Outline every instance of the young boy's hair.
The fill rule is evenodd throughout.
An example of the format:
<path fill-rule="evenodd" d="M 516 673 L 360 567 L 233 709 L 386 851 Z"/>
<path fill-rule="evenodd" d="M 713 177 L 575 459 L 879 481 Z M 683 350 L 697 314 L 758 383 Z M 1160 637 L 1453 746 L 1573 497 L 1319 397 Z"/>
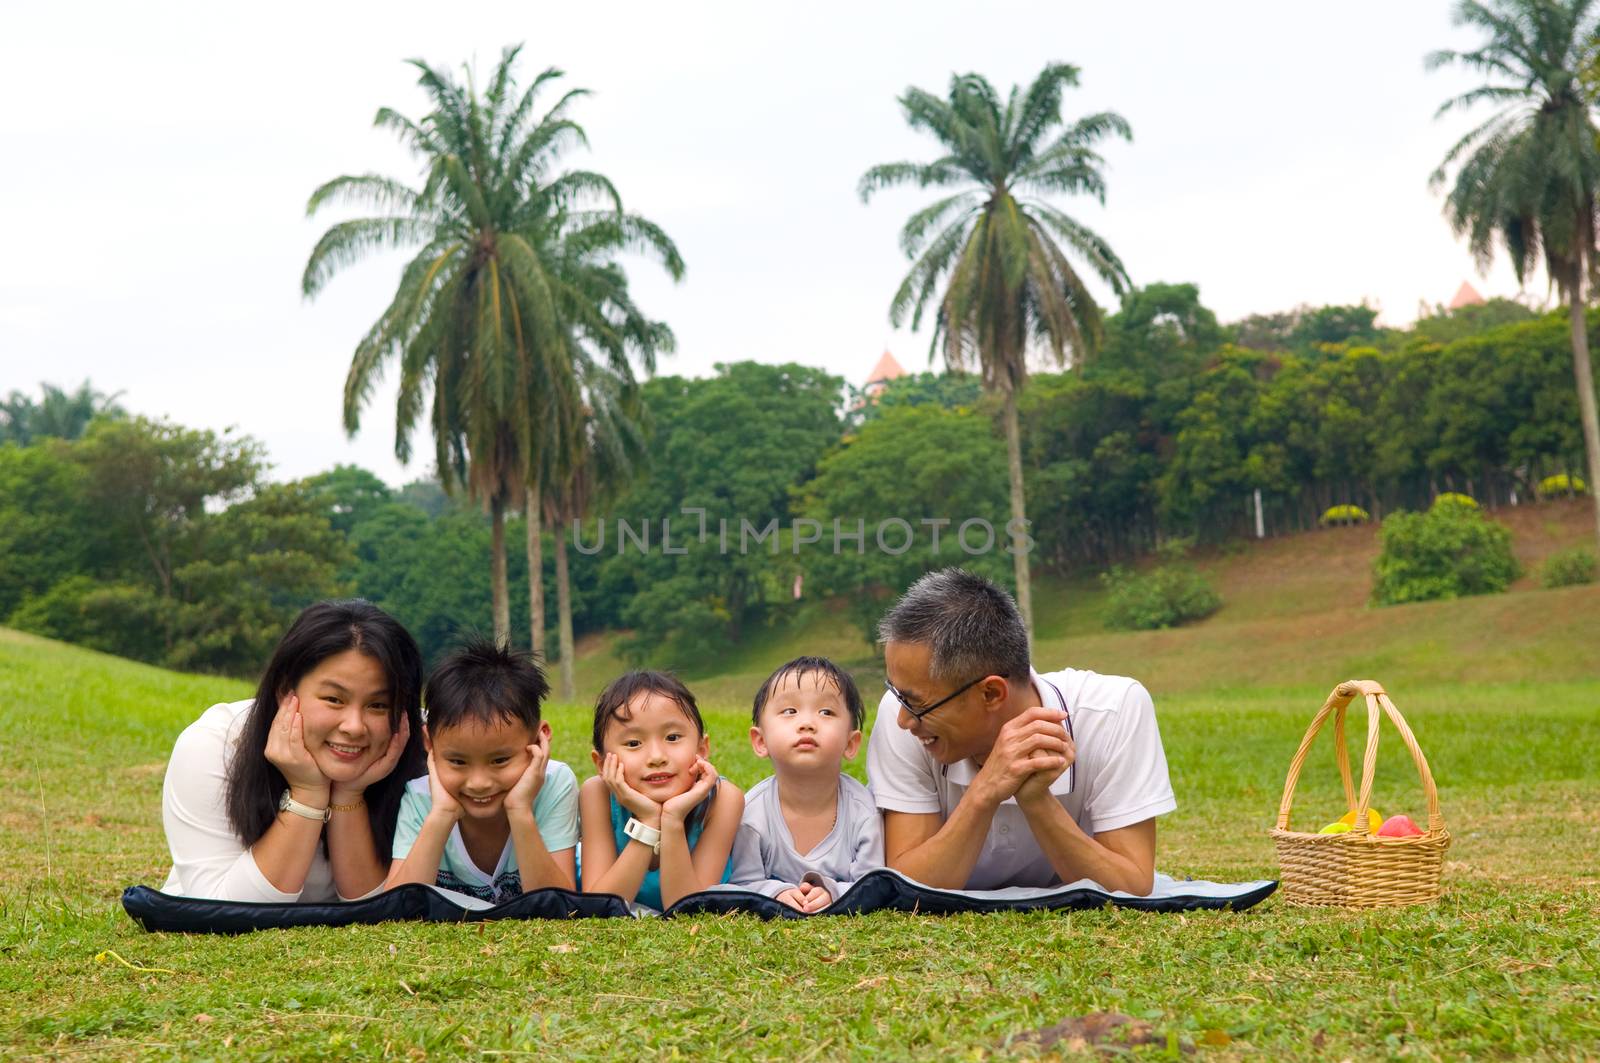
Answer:
<path fill-rule="evenodd" d="M 861 730 L 864 720 L 863 704 L 858 690 L 850 675 L 827 658 L 812 656 L 801 656 L 786 663 L 773 672 L 761 686 L 754 698 L 752 717 L 754 723 L 759 726 L 762 712 L 773 693 L 784 679 L 791 676 L 797 681 L 808 675 L 819 675 L 832 684 L 843 700 L 850 716 L 852 729 Z"/>
<path fill-rule="evenodd" d="M 704 736 L 704 724 L 694 696 L 678 678 L 670 673 L 652 670 L 635 670 L 624 674 L 611 682 L 600 694 L 595 707 L 592 739 L 593 749 L 598 753 L 604 753 L 603 744 L 606 729 L 613 720 L 627 723 L 631 718 L 631 711 L 628 706 L 635 697 L 648 693 L 655 693 L 673 700 L 694 725 L 699 736 Z"/>
<path fill-rule="evenodd" d="M 486 726 L 504 722 L 520 722 L 537 731 L 541 720 L 541 703 L 550 693 L 549 683 L 534 654 L 503 647 L 488 639 L 475 636 L 440 661 L 427 679 L 424 694 L 426 728 L 433 734 L 468 723 Z"/>

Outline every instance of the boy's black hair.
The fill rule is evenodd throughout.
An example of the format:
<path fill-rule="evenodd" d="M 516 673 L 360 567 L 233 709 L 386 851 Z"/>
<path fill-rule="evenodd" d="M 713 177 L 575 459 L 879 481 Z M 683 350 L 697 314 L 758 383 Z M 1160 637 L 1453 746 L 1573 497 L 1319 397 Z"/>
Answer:
<path fill-rule="evenodd" d="M 694 696 L 678 678 L 670 673 L 652 670 L 637 670 L 628 672 L 614 680 L 602 691 L 595 706 L 592 739 L 593 750 L 598 753 L 604 753 L 603 743 L 606 729 L 613 720 L 628 722 L 631 718 L 631 711 L 628 706 L 635 697 L 647 693 L 656 693 L 673 700 L 695 726 L 698 736 L 703 737 L 705 732 L 703 721 Z"/>
<path fill-rule="evenodd" d="M 860 730 L 864 722 L 863 704 L 858 689 L 850 675 L 827 658 L 812 656 L 801 656 L 782 665 L 769 676 L 755 695 L 752 714 L 753 722 L 759 726 L 762 710 L 780 682 L 790 675 L 797 680 L 808 675 L 819 675 L 831 682 L 844 701 L 854 730 Z"/>
<path fill-rule="evenodd" d="M 541 703 L 550 693 L 549 683 L 534 653 L 502 647 L 489 638 L 473 637 L 440 661 L 427 679 L 423 697 L 429 734 L 468 723 L 491 725 L 502 722 L 520 722 L 537 731 L 541 720 Z"/>

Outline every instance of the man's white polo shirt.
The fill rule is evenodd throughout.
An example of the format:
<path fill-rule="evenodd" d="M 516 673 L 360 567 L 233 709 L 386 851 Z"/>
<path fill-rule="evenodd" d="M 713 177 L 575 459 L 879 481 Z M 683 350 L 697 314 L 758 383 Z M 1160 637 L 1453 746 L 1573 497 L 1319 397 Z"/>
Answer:
<path fill-rule="evenodd" d="M 1133 679 L 1071 669 L 1047 674 L 1032 673 L 1033 683 L 1045 706 L 1068 710 L 1076 746 L 1075 773 L 1063 773 L 1050 788 L 1069 814 L 1088 835 L 1116 829 L 1173 811 L 1176 806 L 1151 698 L 1143 686 Z M 899 705 L 893 693 L 884 693 L 869 743 L 867 762 L 870 789 L 878 807 L 886 812 L 937 813 L 947 818 L 976 777 L 980 766 L 969 759 L 947 766 L 940 765 L 897 720 Z M 1061 881 L 1034 837 L 1021 807 L 1010 797 L 997 809 L 966 889 L 991 889 L 1009 886 L 1044 887 Z"/>

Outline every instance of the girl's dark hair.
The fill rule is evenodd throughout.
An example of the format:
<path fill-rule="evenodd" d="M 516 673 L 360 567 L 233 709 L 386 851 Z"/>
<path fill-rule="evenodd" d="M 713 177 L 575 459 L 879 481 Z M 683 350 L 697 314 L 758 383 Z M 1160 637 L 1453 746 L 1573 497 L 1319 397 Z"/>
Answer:
<path fill-rule="evenodd" d="M 631 720 L 631 711 L 628 706 L 635 697 L 648 693 L 657 693 L 674 701 L 695 726 L 698 735 L 703 737 L 705 732 L 703 721 L 694 696 L 678 678 L 670 673 L 651 670 L 638 670 L 629 672 L 614 680 L 602 691 L 595 706 L 592 739 L 593 750 L 603 754 L 603 742 L 606 729 L 613 720 L 625 722 Z"/>
<path fill-rule="evenodd" d="M 815 656 L 802 656 L 788 662 L 773 672 L 762 685 L 755 696 L 752 713 L 753 722 L 759 726 L 763 709 L 782 680 L 791 676 L 798 680 L 808 675 L 820 676 L 834 686 L 844 703 L 851 721 L 852 729 L 861 730 L 864 720 L 864 708 L 858 689 L 850 675 L 829 659 Z"/>
<path fill-rule="evenodd" d="M 415 641 L 403 625 L 373 604 L 359 599 L 319 601 L 305 609 L 284 634 L 266 667 L 244 721 L 237 750 L 227 769 L 225 799 L 229 821 L 247 846 L 253 845 L 270 827 L 278 813 L 277 804 L 287 786 L 284 776 L 264 755 L 270 729 L 279 708 L 279 699 L 295 688 L 300 680 L 327 658 L 354 649 L 378 662 L 390 682 L 390 727 L 397 729 L 402 715 L 410 721 L 409 739 L 393 772 L 367 789 L 364 797 L 378 854 L 386 861 L 392 843 L 401 795 L 407 781 L 427 772 L 420 711 L 423 658 Z"/>
<path fill-rule="evenodd" d="M 502 647 L 490 639 L 473 637 L 438 663 L 428 678 L 424 692 L 429 732 L 437 739 L 439 731 L 471 723 L 490 725 L 502 722 L 525 724 L 531 731 L 537 731 L 541 720 L 541 704 L 551 691 L 545 675 L 533 653 Z"/>

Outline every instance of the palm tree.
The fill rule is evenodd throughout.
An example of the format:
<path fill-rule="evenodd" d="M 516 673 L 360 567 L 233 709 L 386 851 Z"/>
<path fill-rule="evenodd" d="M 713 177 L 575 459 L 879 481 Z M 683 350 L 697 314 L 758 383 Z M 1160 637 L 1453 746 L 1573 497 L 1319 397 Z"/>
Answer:
<path fill-rule="evenodd" d="M 1600 29 L 1594 11 L 1597 0 L 1462 0 L 1455 12 L 1454 23 L 1481 29 L 1488 39 L 1474 51 L 1437 50 L 1426 58 L 1428 70 L 1455 63 L 1490 77 L 1490 82 L 1445 101 L 1437 115 L 1488 101 L 1500 106 L 1496 114 L 1461 138 L 1429 179 L 1435 190 L 1446 184 L 1448 168 L 1457 165 L 1455 181 L 1446 198 L 1445 213 L 1457 235 L 1465 235 L 1481 270 L 1492 260 L 1496 239 L 1503 243 L 1520 283 L 1542 260 L 1548 276 L 1567 301 L 1575 375 L 1598 543 L 1600 539 L 1600 435 L 1585 316 L 1586 290 L 1597 278 L 1596 196 L 1600 185 L 1600 135 L 1581 79 L 1600 63 Z"/>
<path fill-rule="evenodd" d="M 555 235 L 547 254 L 559 286 L 557 301 L 566 338 L 559 360 L 566 386 L 549 395 L 540 464 L 529 490 L 531 595 L 540 601 L 533 634 L 542 649 L 542 552 L 532 527 L 548 518 L 554 534 L 559 651 L 562 697 L 575 697 L 573 624 L 566 548 L 567 528 L 584 518 L 599 499 L 615 496 L 642 458 L 646 417 L 632 371 L 634 360 L 648 373 L 654 371 L 657 355 L 673 351 L 676 341 L 667 325 L 647 318 L 632 300 L 625 271 L 613 260 L 618 251 L 641 250 L 657 255 L 675 280 L 683 275 L 683 264 L 669 238 L 642 219 L 603 217 L 558 220 L 548 230 Z"/>
<path fill-rule="evenodd" d="M 92 420 L 97 417 L 124 418 L 127 412 L 115 402 L 123 393 L 107 395 L 94 389 L 86 379 L 76 390 L 70 392 L 49 383 L 41 384 L 41 400 L 36 403 L 19 391 L 12 391 L 0 404 L 0 442 L 12 440 L 24 446 L 36 438 L 48 437 L 75 440 L 81 437 Z"/>
<path fill-rule="evenodd" d="M 1003 104 L 989 81 L 976 74 L 953 75 L 946 100 L 912 86 L 899 100 L 908 124 L 937 138 L 945 153 L 931 162 L 896 162 L 873 167 L 860 179 L 859 192 L 864 202 L 878 189 L 903 184 L 960 189 L 912 215 L 901 232 L 901 247 L 914 263 L 892 300 L 889 318 L 897 328 L 909 314 L 913 328 L 919 327 L 926 307 L 938 296 L 930 358 L 941 349 L 951 371 L 979 366 L 985 390 L 1002 397 L 1010 476 L 1012 546 L 1018 603 L 1031 639 L 1033 629 L 1017 400 L 1026 380 L 1029 347 L 1045 352 L 1057 365 L 1075 364 L 1094 354 L 1102 334 L 1102 313 L 1062 248 L 1076 252 L 1119 296 L 1129 285 L 1126 269 L 1105 240 L 1040 197 L 1055 193 L 1089 193 L 1104 202 L 1103 162 L 1093 145 L 1111 133 L 1132 140 L 1128 122 L 1113 112 L 1094 113 L 1062 128 L 1062 90 L 1078 83 L 1078 67 L 1053 63 L 1024 91 L 1014 87 Z"/>
<path fill-rule="evenodd" d="M 619 196 L 605 176 L 583 170 L 555 171 L 562 152 L 588 138 L 565 111 L 585 90 L 569 90 L 538 118 L 534 106 L 540 90 L 563 75 L 553 68 L 542 71 L 520 95 L 512 75 L 520 46 L 507 48 L 480 98 L 469 74 L 465 85 L 419 60 L 412 60 L 433 109 L 418 122 L 382 107 L 374 124 L 395 132 L 424 164 L 420 189 L 377 174 L 341 176 L 316 189 L 307 205 L 310 215 L 332 203 L 357 202 L 380 213 L 335 224 L 321 237 L 306 265 L 301 285 L 313 297 L 337 271 L 375 251 L 419 247 L 402 272 L 396 295 L 356 348 L 345 384 L 344 420 L 348 433 L 358 431 L 362 409 L 387 362 L 399 363 L 395 453 L 403 461 L 410 460 L 410 440 L 431 389 L 429 418 L 441 480 L 448 487 L 461 484 L 491 512 L 494 631 L 502 642 L 510 640 L 504 518 L 538 473 L 543 416 L 556 395 L 572 388 L 557 352 L 564 348 L 562 281 L 552 273 L 551 251 L 561 234 L 596 228 L 621 234 L 616 243 L 655 248 L 681 274 L 677 251 L 653 225 L 623 213 Z"/>
<path fill-rule="evenodd" d="M 557 594 L 561 697 L 570 701 L 576 696 L 574 667 L 575 653 L 567 546 L 567 530 L 585 518 L 601 501 L 616 497 L 644 459 L 648 415 L 637 386 L 630 374 L 579 356 L 581 416 L 569 425 L 569 434 L 552 448 L 563 474 L 549 478 L 545 503 L 553 532 Z"/>

